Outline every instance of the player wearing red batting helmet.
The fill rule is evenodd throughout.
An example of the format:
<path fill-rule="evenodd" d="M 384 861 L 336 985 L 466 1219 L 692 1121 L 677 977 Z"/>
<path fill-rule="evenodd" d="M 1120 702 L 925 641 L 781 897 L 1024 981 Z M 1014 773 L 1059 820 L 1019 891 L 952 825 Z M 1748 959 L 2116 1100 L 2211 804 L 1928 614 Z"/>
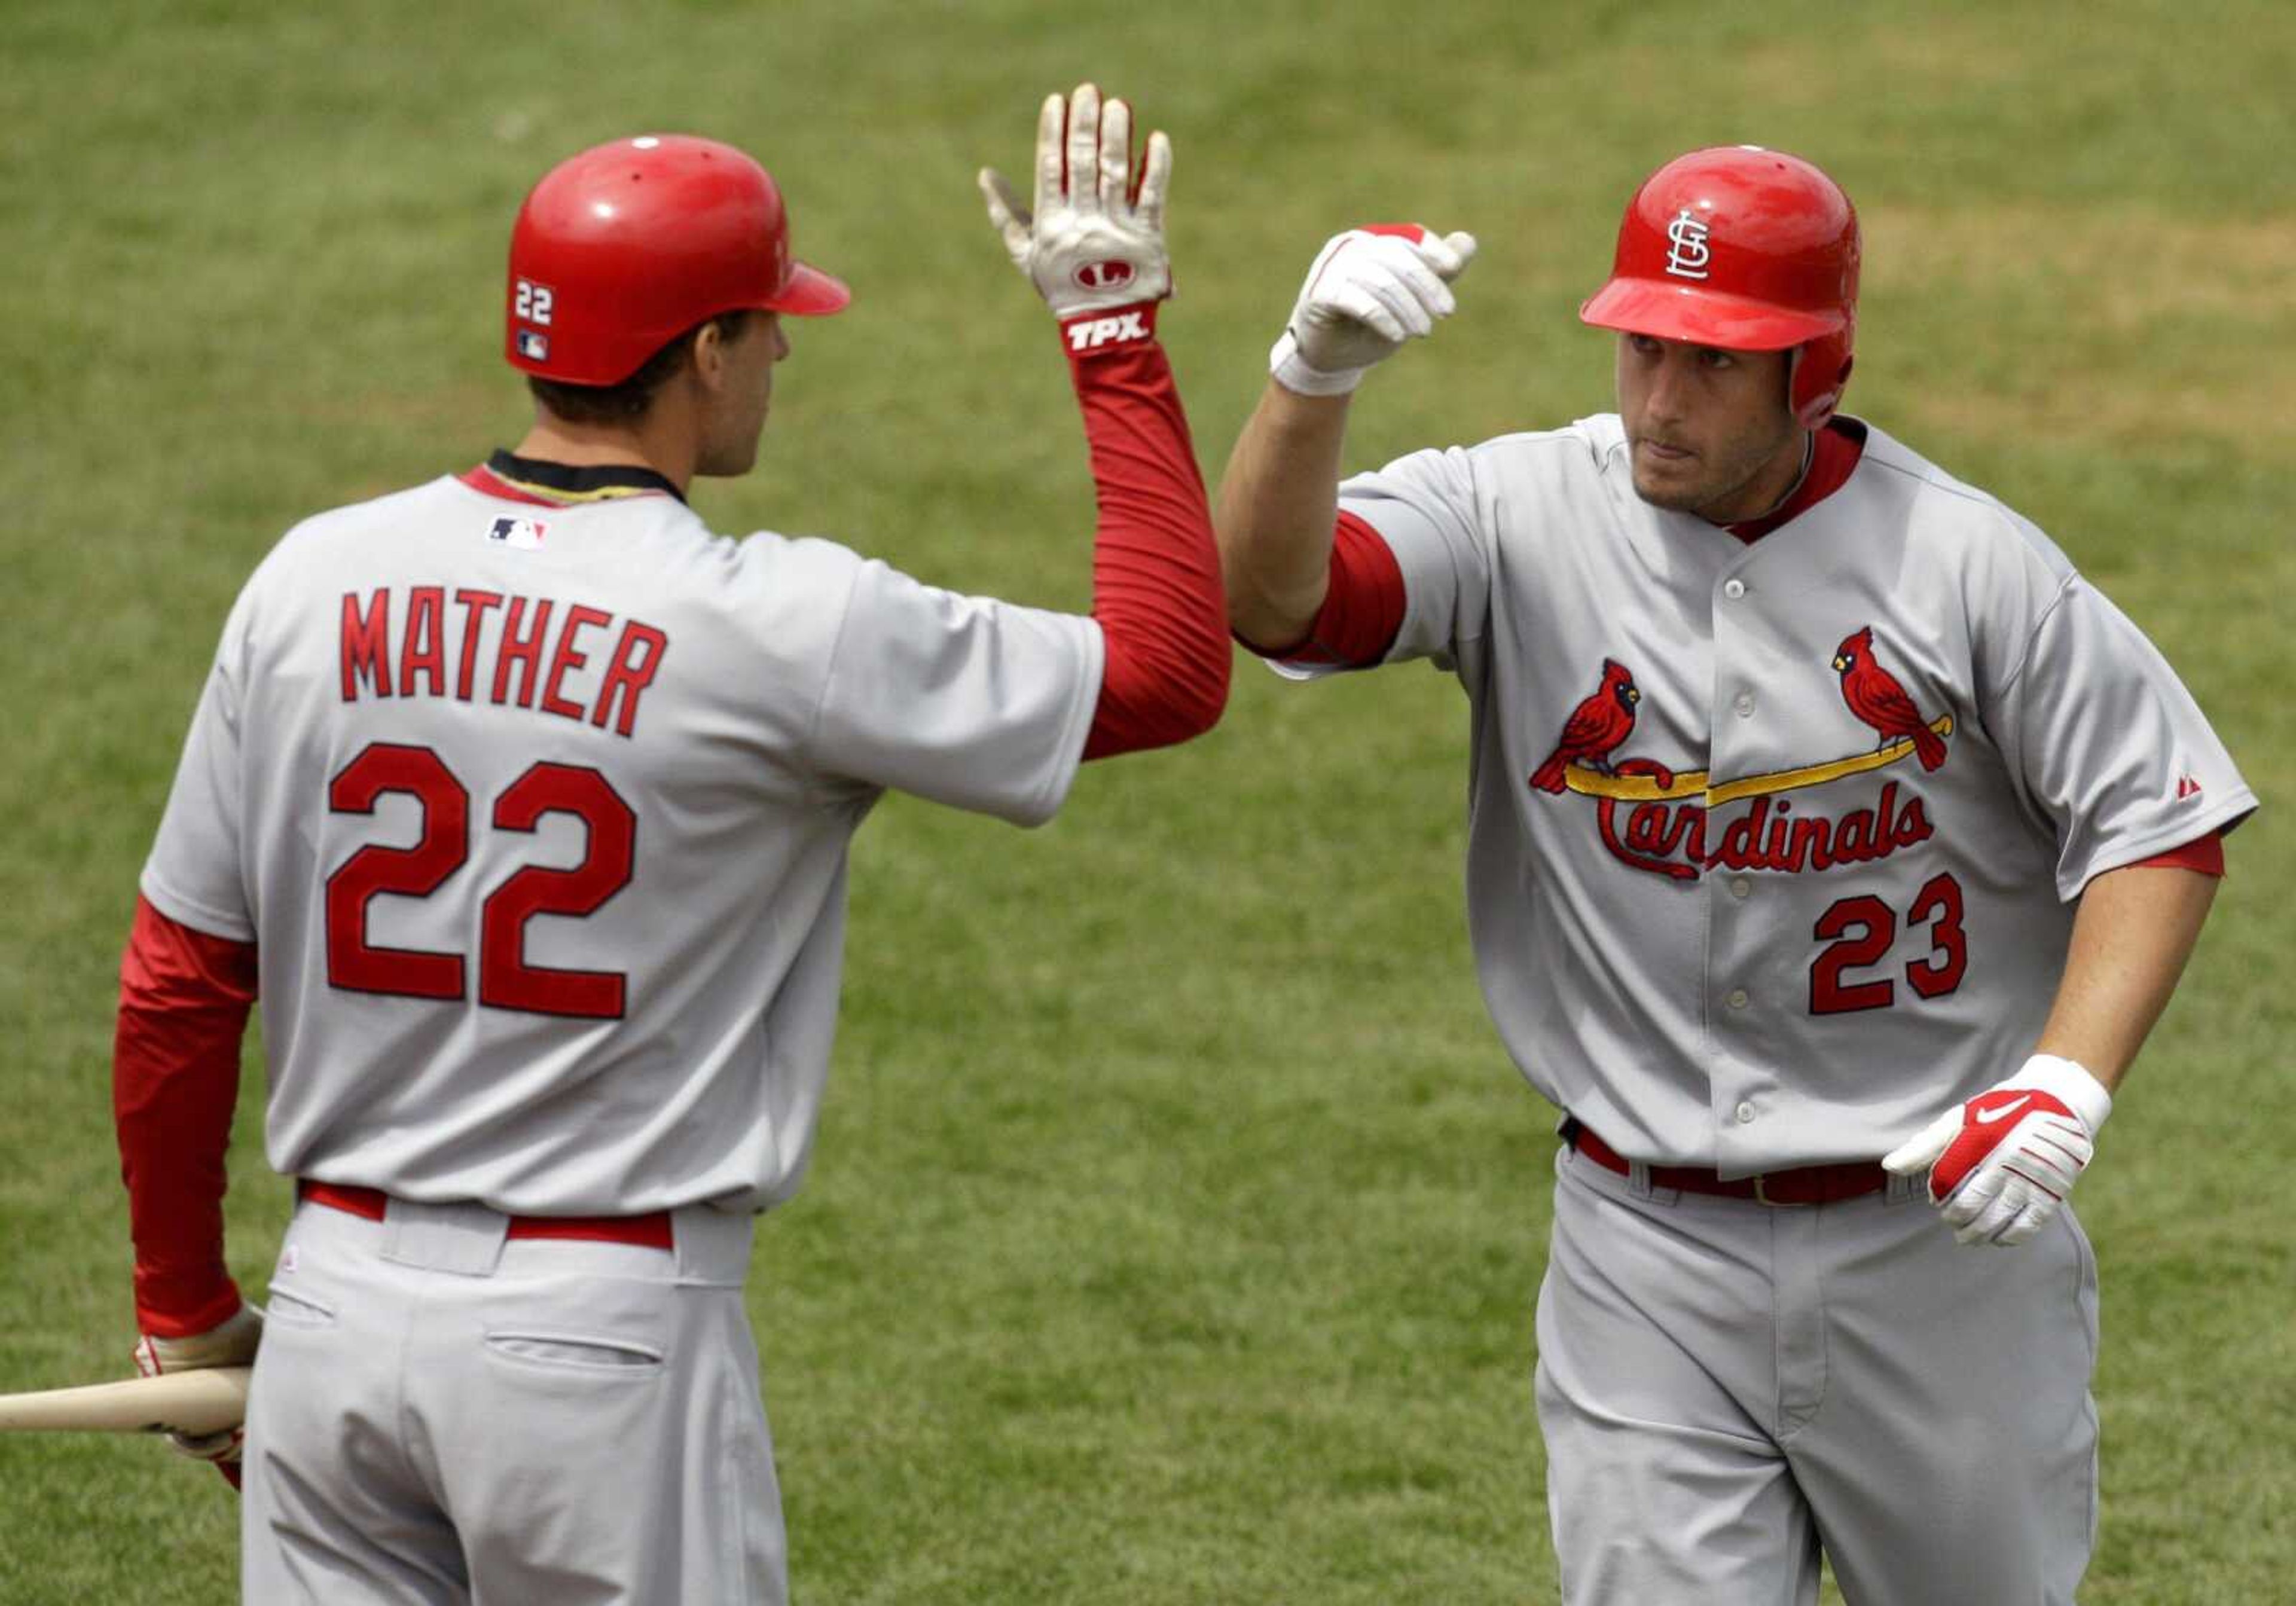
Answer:
<path fill-rule="evenodd" d="M 685 500 L 694 479 L 751 467 L 792 318 L 837 312 L 846 287 L 792 257 L 785 204 L 767 171 L 729 144 L 670 134 L 614 142 L 572 156 L 540 180 L 517 217 L 510 253 L 505 350 L 535 395 L 533 427 L 480 466 L 299 523 L 249 581 L 225 628 L 145 873 L 123 977 L 114 1076 L 146 1370 L 256 1363 L 246 1430 L 183 1446 L 244 1472 L 243 1589 L 247 1602 L 784 1602 L 783 1514 L 742 1290 L 756 1214 L 792 1196 L 805 1174 L 836 1020 L 849 840 L 888 788 L 1032 825 L 1059 808 L 1082 761 L 1188 740 L 1218 717 L 1230 657 L 1208 509 L 1155 317 L 1170 283 L 1162 230 L 1170 146 L 1154 133 L 1135 177 L 1128 107 L 1086 86 L 1041 106 L 1033 206 L 985 174 L 989 216 L 1009 255 L 1060 318 L 1100 507 L 1089 618 L 942 592 L 829 540 L 716 535 Z M 258 996 L 265 1012 L 266 1155 L 298 1198 L 261 1322 L 224 1269 L 219 1203 L 244 1020 Z"/>
<path fill-rule="evenodd" d="M 669 340 L 718 314 L 750 309 L 810 316 L 840 312 L 850 299 L 843 283 L 791 257 L 785 203 L 772 176 L 752 158 L 729 144 L 689 135 L 665 135 L 619 140 L 585 151 L 554 168 L 530 192 L 517 216 L 510 249 L 505 355 L 513 365 L 541 378 L 574 385 L 611 386 L 626 380 Z"/>
<path fill-rule="evenodd" d="M 1638 186 L 1619 227 L 1611 274 L 1579 315 L 1616 335 L 1616 412 L 1397 461 L 1336 484 L 1352 393 L 1370 368 L 1449 315 L 1476 242 L 1407 225 L 1346 230 L 1317 255 L 1270 358 L 1271 381 L 1234 452 L 1216 509 L 1235 631 L 1295 679 L 1423 657 L 1453 671 L 1472 705 L 1468 918 L 1488 1008 L 1516 1065 L 1562 1115 L 1551 1251 L 1538 1303 L 1536 1391 L 1565 1602 L 1816 1601 L 1822 1554 L 1859 1606 L 2015 1601 L 2069 1606 L 2094 1541 L 2094 1263 L 2067 1201 L 2125 1073 L 2189 955 L 2223 866 L 2218 840 L 2256 801 L 2192 698 L 2153 648 L 2033 525 L 1839 406 L 1851 368 L 1861 247 L 1856 211 L 1838 184 L 1801 158 L 1737 145 L 1677 157 Z"/>
<path fill-rule="evenodd" d="M 1851 369 L 1861 249 L 1857 216 L 1848 196 L 1821 169 L 1797 157 L 1751 145 L 1700 150 L 1668 162 L 1637 189 L 1620 225 L 1611 279 L 1580 307 L 1580 318 L 1590 325 L 1727 350 L 1792 352 L 1789 408 L 1803 428 L 1818 429 L 1835 413 Z"/>

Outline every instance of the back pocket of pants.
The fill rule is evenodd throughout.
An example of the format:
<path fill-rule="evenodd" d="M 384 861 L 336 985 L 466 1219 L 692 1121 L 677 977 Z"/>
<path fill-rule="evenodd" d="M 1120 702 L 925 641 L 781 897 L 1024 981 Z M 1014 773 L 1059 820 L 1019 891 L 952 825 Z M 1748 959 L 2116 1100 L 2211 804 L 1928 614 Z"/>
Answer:
<path fill-rule="evenodd" d="M 507 1360 L 554 1369 L 613 1373 L 644 1373 L 660 1370 L 665 1359 L 662 1350 L 637 1340 L 615 1336 L 504 1328 L 488 1330 L 485 1341 L 490 1352 Z"/>
<path fill-rule="evenodd" d="M 292 1328 L 314 1329 L 332 1327 L 337 1320 L 337 1312 L 333 1307 L 309 1295 L 274 1282 L 267 1290 L 265 1305 L 266 1323 Z"/>

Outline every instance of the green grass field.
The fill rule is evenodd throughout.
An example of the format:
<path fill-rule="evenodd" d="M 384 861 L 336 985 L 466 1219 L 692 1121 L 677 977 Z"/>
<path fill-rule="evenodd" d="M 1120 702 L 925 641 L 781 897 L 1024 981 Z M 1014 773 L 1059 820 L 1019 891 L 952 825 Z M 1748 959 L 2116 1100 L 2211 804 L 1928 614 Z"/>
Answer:
<path fill-rule="evenodd" d="M 2236 837 L 2218 912 L 2079 1196 L 2103 1266 L 2104 1528 L 2084 1600 L 2140 1606 L 2287 1601 L 2296 1569 L 2296 1105 L 2287 1096 L 2291 848 L 2276 812 L 2296 791 L 2289 667 L 2296 578 L 2296 15 L 2275 0 L 2078 4 L 1233 5 L 1075 8 L 1046 4 L 261 4 L 12 0 L 0 94 L 7 412 L 0 678 L 14 699 L 0 783 L 0 1390 L 116 1374 L 134 1338 L 107 1069 L 118 952 L 186 718 L 235 588 L 300 515 L 463 467 L 521 430 L 524 393 L 496 356 L 501 256 L 519 195 L 553 160 L 611 135 L 676 127 L 740 142 L 782 176 L 801 251 L 851 281 L 851 314 L 797 330 L 759 471 L 696 498 L 718 527 L 830 534 L 939 583 L 1060 607 L 1086 602 L 1090 487 L 1055 338 L 979 213 L 973 168 L 1025 171 L 1037 98 L 1091 76 L 1172 132 L 1177 297 L 1164 324 L 1209 475 L 1224 461 L 1308 257 L 1335 226 L 1405 216 L 1482 237 L 1457 320 L 1375 379 L 1357 407 L 1351 463 L 1606 409 L 1609 343 L 1576 324 L 1633 182 L 1681 148 L 1751 139 L 1819 159 L 1860 201 L 1869 261 L 1851 406 L 2037 519 L 2162 644 L 2272 807 Z M 750 1290 L 805 1602 L 1496 1603 L 1553 1598 L 1529 1341 L 1546 1223 L 1550 1113 L 1505 1061 L 1473 988 L 1460 906 L 1465 703 L 1424 668 L 1292 693 L 1245 662 L 1226 724 L 1194 747 L 1086 772 L 1059 823 L 1035 835 L 895 799 L 858 840 L 843 1030 L 811 1184 L 764 1228 Z M 45 1438 L 0 1442 L 0 1602 L 234 1600 L 234 1505 L 219 1481 L 149 1443 Z M 231 1260 L 258 1293 L 288 1200 L 262 1161 L 250 1093 L 234 1150 Z"/>

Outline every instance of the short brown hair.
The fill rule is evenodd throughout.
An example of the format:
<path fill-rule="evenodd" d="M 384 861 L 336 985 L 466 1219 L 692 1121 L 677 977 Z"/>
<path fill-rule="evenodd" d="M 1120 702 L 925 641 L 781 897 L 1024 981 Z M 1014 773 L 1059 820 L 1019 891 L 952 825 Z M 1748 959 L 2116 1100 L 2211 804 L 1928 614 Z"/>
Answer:
<path fill-rule="evenodd" d="M 751 315 L 748 310 L 735 310 L 707 318 L 664 344 L 629 376 L 615 384 L 603 386 L 572 384 L 529 373 L 527 381 L 531 394 L 557 418 L 574 423 L 619 423 L 641 420 L 650 410 L 657 391 L 691 362 L 693 343 L 703 329 L 715 326 L 723 340 L 731 342 L 741 336 Z"/>

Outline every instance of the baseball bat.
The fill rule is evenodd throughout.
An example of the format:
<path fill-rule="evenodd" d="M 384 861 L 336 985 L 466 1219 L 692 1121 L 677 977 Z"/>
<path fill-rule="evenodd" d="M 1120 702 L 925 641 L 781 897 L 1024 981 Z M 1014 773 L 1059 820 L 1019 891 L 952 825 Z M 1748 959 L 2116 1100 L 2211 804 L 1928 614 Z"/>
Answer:
<path fill-rule="evenodd" d="M 251 1367 L 241 1366 L 197 1369 L 100 1384 L 0 1396 L 0 1431 L 45 1430 L 176 1432 L 203 1437 L 243 1422 Z"/>

